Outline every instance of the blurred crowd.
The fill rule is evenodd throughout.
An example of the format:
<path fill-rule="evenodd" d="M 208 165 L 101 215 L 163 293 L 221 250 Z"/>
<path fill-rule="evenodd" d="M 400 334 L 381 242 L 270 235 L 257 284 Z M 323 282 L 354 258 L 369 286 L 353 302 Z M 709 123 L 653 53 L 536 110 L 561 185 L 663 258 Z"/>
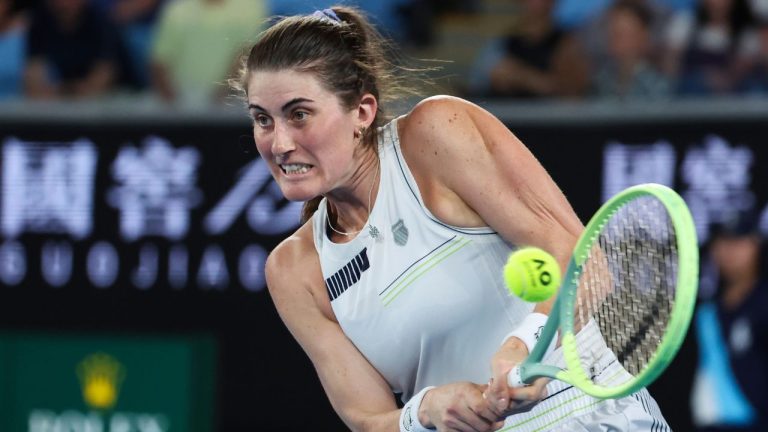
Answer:
<path fill-rule="evenodd" d="M 440 19 L 447 14 L 467 17 L 506 2 L 511 12 L 507 31 L 489 36 L 485 47 L 479 47 L 465 77 L 450 91 L 468 97 L 654 100 L 685 96 L 768 95 L 768 0 L 363 0 L 342 2 L 363 8 L 404 51 L 416 46 L 423 52 L 440 39 Z M 177 106 L 203 106 L 223 101 L 228 93 L 226 81 L 236 71 L 238 54 L 268 25 L 269 16 L 305 13 L 339 2 L 291 0 L 0 0 L 0 101 L 24 99 L 42 100 L 95 98 L 125 95 L 148 97 Z"/>
<path fill-rule="evenodd" d="M 737 95 L 765 95 L 768 91 L 768 0 L 522 0 L 519 24 L 487 47 L 474 66 L 470 81 L 469 93 L 475 95 L 532 98 L 538 97 L 658 100 L 671 97 Z"/>

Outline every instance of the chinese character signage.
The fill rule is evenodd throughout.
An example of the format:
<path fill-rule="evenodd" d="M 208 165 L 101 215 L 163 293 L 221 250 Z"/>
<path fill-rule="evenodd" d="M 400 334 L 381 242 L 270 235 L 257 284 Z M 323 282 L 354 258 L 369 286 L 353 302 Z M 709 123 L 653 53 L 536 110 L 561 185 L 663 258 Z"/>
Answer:
<path fill-rule="evenodd" d="M 760 172 L 755 172 L 755 149 L 742 143 L 732 142 L 721 136 L 703 133 L 698 141 L 694 141 L 677 151 L 668 141 L 662 141 L 651 144 L 634 143 L 630 144 L 611 142 L 604 149 L 603 201 L 630 185 L 648 182 L 655 182 L 679 189 L 689 207 L 696 223 L 699 242 L 704 243 L 709 237 L 709 229 L 712 224 L 726 221 L 734 212 L 755 211 L 768 215 L 765 199 L 759 200 L 755 193 L 757 182 L 764 180 Z"/>
<path fill-rule="evenodd" d="M 281 238 L 298 227 L 301 204 L 284 201 L 263 160 L 255 159 L 241 166 L 235 151 L 230 152 L 231 159 L 218 166 L 210 155 L 217 149 L 176 142 L 158 135 L 147 135 L 138 141 L 106 144 L 82 137 L 71 141 L 26 141 L 16 137 L 5 137 L 1 143 L 0 248 L 0 283 L 14 287 L 28 283 L 58 288 L 84 289 L 83 284 L 74 282 L 83 278 L 86 286 L 100 289 L 173 290 L 197 289 L 201 290 L 259 292 L 265 287 L 263 268 L 268 251 Z"/>

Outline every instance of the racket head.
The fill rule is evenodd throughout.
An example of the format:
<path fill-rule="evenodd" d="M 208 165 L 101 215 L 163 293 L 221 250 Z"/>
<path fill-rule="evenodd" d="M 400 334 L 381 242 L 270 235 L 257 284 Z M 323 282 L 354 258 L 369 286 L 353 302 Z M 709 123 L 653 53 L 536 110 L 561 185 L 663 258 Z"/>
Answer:
<path fill-rule="evenodd" d="M 563 351 L 570 382 L 592 396 L 600 398 L 618 398 L 632 393 L 649 384 L 664 371 L 676 354 L 687 332 L 694 308 L 698 285 L 699 252 L 693 220 L 684 200 L 671 189 L 657 184 L 643 184 L 626 189 L 606 202 L 588 223 L 574 251 L 561 291 L 560 319 Z"/>

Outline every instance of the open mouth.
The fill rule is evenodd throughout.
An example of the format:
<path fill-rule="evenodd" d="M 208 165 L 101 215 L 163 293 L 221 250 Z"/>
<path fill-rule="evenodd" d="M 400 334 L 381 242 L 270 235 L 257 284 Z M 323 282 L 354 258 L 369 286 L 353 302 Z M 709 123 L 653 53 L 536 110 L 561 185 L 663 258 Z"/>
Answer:
<path fill-rule="evenodd" d="M 291 164 L 285 164 L 279 165 L 284 174 L 289 175 L 297 175 L 304 174 L 310 171 L 314 166 L 307 164 L 296 163 Z"/>

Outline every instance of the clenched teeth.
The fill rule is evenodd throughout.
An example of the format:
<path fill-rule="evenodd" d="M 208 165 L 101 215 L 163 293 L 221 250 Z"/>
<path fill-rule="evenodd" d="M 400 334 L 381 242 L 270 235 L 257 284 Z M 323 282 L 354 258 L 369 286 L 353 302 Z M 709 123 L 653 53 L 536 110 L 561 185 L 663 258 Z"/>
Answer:
<path fill-rule="evenodd" d="M 312 166 L 305 164 L 285 164 L 280 166 L 286 174 L 302 174 L 308 172 Z"/>

